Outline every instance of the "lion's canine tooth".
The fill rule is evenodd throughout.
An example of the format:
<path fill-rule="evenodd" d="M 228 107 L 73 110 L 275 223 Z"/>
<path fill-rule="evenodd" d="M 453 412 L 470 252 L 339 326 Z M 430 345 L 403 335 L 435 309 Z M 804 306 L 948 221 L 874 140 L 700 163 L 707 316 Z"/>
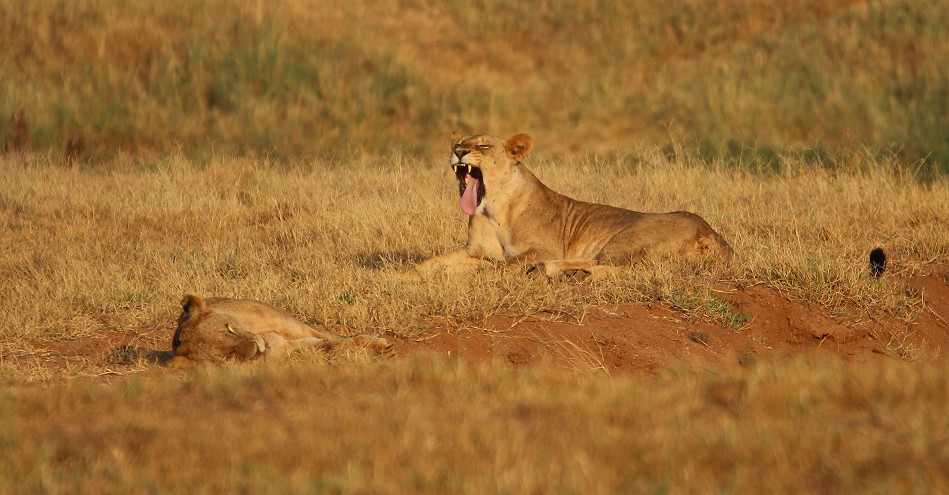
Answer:
<path fill-rule="evenodd" d="M 469 164 L 467 164 L 467 173 L 470 174 L 472 170 L 472 166 Z"/>

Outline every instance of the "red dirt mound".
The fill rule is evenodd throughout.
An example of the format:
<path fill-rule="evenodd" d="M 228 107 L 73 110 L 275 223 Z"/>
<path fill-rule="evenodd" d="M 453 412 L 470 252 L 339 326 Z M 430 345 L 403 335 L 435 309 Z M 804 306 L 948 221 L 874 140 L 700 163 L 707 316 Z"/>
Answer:
<path fill-rule="evenodd" d="M 906 279 L 907 284 L 921 292 L 925 306 L 919 318 L 914 323 L 906 323 L 892 317 L 871 318 L 866 315 L 831 317 L 785 297 L 772 288 L 762 287 L 723 290 L 717 296 L 732 305 L 734 314 L 751 315 L 749 320 L 730 324 L 693 321 L 683 314 L 662 306 L 646 304 L 626 304 L 599 308 L 579 317 L 548 314 L 491 316 L 482 322 L 464 324 L 441 322 L 419 339 L 398 345 L 401 354 L 427 352 L 479 362 L 494 361 L 512 366 L 547 365 L 567 370 L 617 373 L 652 374 L 661 369 L 682 365 L 717 370 L 798 356 L 819 359 L 834 358 L 860 362 L 878 359 L 912 359 L 938 357 L 949 342 L 949 263 L 934 268 L 930 274 Z"/>
<path fill-rule="evenodd" d="M 909 324 L 888 316 L 874 318 L 861 314 L 833 317 L 789 299 L 769 287 L 725 288 L 716 295 L 732 305 L 733 314 L 750 315 L 750 319 L 732 324 L 696 320 L 662 305 L 639 303 L 596 308 L 581 315 L 534 314 L 530 315 L 495 315 L 478 322 L 438 320 L 419 339 L 395 341 L 397 355 L 428 353 L 475 362 L 491 361 L 506 366 L 545 366 L 570 372 L 598 372 L 648 375 L 676 366 L 698 367 L 714 371 L 799 356 L 809 359 L 839 359 L 862 362 L 885 359 L 938 358 L 949 345 L 949 263 L 935 266 L 925 275 L 903 279 L 922 294 L 924 306 L 919 318 Z M 167 357 L 174 328 L 125 330 L 110 330 L 80 341 L 42 343 L 31 355 L 35 366 L 60 370 L 76 365 L 76 361 L 115 362 L 119 372 L 124 359 L 145 356 L 160 360 Z"/>

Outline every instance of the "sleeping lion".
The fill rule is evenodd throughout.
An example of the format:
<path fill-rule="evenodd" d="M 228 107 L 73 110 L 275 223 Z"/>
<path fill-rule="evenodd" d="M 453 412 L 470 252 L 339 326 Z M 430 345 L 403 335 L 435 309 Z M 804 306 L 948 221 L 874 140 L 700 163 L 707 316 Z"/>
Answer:
<path fill-rule="evenodd" d="M 335 349 L 343 345 L 367 347 L 376 354 L 389 355 L 393 353 L 392 346 L 386 339 L 367 335 L 344 337 L 310 326 L 282 310 L 255 300 L 220 298 L 203 298 L 193 295 L 186 295 L 182 301 L 182 310 L 172 344 L 174 357 L 170 363 L 174 366 L 187 366 L 199 361 L 218 362 L 230 359 L 242 361 L 264 358 L 268 360 L 281 358 L 294 348 L 306 346 L 327 350 Z"/>
<path fill-rule="evenodd" d="M 484 135 L 463 137 L 454 133 L 450 162 L 458 181 L 461 210 L 469 217 L 467 246 L 463 249 L 431 258 L 415 267 L 422 277 L 427 278 L 438 272 L 456 272 L 472 269 L 490 261 L 523 264 L 552 278 L 564 276 L 602 278 L 618 266 L 633 263 L 648 255 L 675 255 L 687 258 L 713 256 L 724 258 L 732 256 L 732 248 L 703 218 L 691 212 L 643 213 L 607 205 L 578 201 L 557 193 L 542 183 L 521 161 L 531 153 L 534 141 L 527 134 L 518 134 L 506 140 Z"/>

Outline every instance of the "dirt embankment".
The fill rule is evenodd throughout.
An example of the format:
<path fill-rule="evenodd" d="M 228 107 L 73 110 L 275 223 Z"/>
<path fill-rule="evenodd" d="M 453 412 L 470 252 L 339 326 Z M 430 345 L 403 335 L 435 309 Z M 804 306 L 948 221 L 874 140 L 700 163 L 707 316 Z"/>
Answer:
<path fill-rule="evenodd" d="M 651 374 L 661 369 L 682 365 L 717 370 L 797 356 L 808 358 L 834 358 L 860 362 L 882 359 L 922 359 L 940 356 L 949 344 L 949 264 L 941 264 L 926 275 L 906 279 L 906 283 L 922 294 L 924 305 L 916 321 L 907 323 L 889 316 L 875 318 L 856 313 L 833 317 L 787 298 L 774 289 L 766 287 L 730 288 L 721 290 L 716 296 L 731 304 L 735 320 L 724 323 L 694 321 L 681 313 L 660 305 L 630 304 L 599 308 L 581 316 L 564 317 L 550 314 L 493 316 L 478 324 L 462 325 L 441 322 L 418 341 L 399 343 L 400 353 L 430 352 L 477 361 L 495 361 L 513 366 L 546 365 L 580 371 L 598 370 L 613 373 Z"/>
<path fill-rule="evenodd" d="M 504 366 L 545 366 L 570 372 L 598 372 L 648 375 L 680 365 L 715 371 L 800 356 L 810 359 L 838 359 L 861 362 L 889 359 L 925 359 L 941 356 L 949 347 L 949 263 L 934 266 L 927 274 L 904 279 L 907 284 L 921 293 L 924 304 L 917 319 L 910 324 L 886 315 L 876 318 L 857 312 L 836 317 L 788 299 L 773 288 L 756 286 L 746 288 L 724 287 L 715 295 L 731 305 L 732 321 L 712 322 L 691 318 L 664 305 L 640 303 L 595 308 L 582 315 L 535 314 L 531 315 L 495 315 L 478 322 L 432 321 L 432 328 L 413 340 L 394 339 L 398 356 L 426 353 L 475 362 L 494 362 Z M 76 341 L 43 343 L 33 356 L 37 365 L 55 369 L 73 366 L 76 360 L 98 361 L 121 360 L 128 349 L 144 350 L 157 357 L 168 354 L 173 328 L 105 331 L 93 338 Z"/>

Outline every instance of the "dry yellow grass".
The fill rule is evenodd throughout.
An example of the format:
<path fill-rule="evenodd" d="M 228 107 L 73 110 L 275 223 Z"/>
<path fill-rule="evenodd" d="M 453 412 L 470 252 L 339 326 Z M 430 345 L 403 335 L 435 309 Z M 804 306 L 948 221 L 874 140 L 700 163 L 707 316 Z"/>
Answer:
<path fill-rule="evenodd" d="M 284 368 L 250 367 L 206 369 L 179 377 L 160 372 L 109 383 L 78 381 L 46 388 L 20 388 L 3 393 L 0 403 L 0 491 L 63 493 L 143 492 L 148 493 L 247 493 L 778 493 L 939 493 L 949 489 L 949 420 L 945 414 L 949 375 L 945 362 L 913 365 L 895 360 L 873 366 L 792 362 L 740 374 L 711 376 L 690 371 L 666 373 L 652 380 L 479 367 L 418 359 L 330 366 L 304 362 Z"/>
<path fill-rule="evenodd" d="M 949 217 L 949 185 L 944 177 L 921 184 L 894 159 L 856 152 L 824 166 L 812 166 L 788 155 L 780 173 L 737 168 L 722 158 L 709 164 L 682 150 L 671 158 L 653 147 L 610 158 L 545 157 L 541 141 L 540 154 L 527 162 L 551 186 L 574 197 L 645 211 L 691 210 L 701 214 L 730 241 L 739 255 L 732 263 L 694 266 L 660 260 L 626 268 L 618 278 L 594 285 L 552 284 L 526 276 L 515 268 L 488 269 L 469 277 L 441 277 L 429 283 L 407 281 L 401 274 L 423 259 L 455 248 L 465 241 L 465 220 L 457 206 L 457 191 L 443 155 L 424 160 L 396 154 L 384 156 L 359 155 L 347 160 L 274 163 L 258 158 L 216 158 L 203 163 L 179 156 L 127 156 L 98 166 L 63 169 L 56 157 L 0 157 L 0 219 L 4 231 L 0 261 L 0 333 L 6 368 L 14 356 L 28 354 L 32 342 L 81 339 L 105 330 L 128 332 L 173 327 L 180 298 L 185 293 L 259 299 L 291 311 L 311 323 L 341 325 L 352 332 L 413 336 L 428 325 L 432 316 L 469 319 L 497 313 L 526 314 L 543 310 L 578 312 L 590 306 L 616 302 L 661 300 L 687 311 L 704 307 L 703 292 L 716 283 L 769 284 L 824 311 L 852 308 L 872 314 L 889 313 L 911 321 L 919 307 L 919 296 L 893 280 L 868 278 L 867 253 L 878 244 L 888 249 L 891 273 L 910 275 L 949 255 L 949 233 L 942 219 Z"/>
<path fill-rule="evenodd" d="M 384 362 L 303 353 L 285 367 L 229 366 L 180 374 L 150 365 L 133 347 L 115 348 L 109 356 L 49 358 L 53 343 L 79 344 L 100 334 L 137 338 L 172 329 L 183 293 L 256 298 L 340 330 L 412 338 L 439 317 L 462 323 L 498 313 L 524 316 L 542 310 L 580 315 L 593 306 L 630 301 L 658 301 L 692 315 L 721 318 L 709 288 L 717 284 L 767 284 L 821 312 L 916 318 L 923 299 L 892 276 L 878 281 L 867 276 L 867 252 L 879 244 L 890 254 L 889 273 L 909 276 L 949 257 L 949 179 L 914 160 L 948 163 L 949 11 L 939 0 L 752 2 L 639 1 L 483 2 L 174 1 L 0 0 L 0 122 L 24 107 L 36 152 L 0 157 L 0 492 L 613 493 L 782 492 L 945 492 L 949 489 L 946 361 L 876 361 L 877 366 L 795 361 L 724 375 L 668 371 L 651 380 L 608 374 L 601 351 L 566 340 L 552 350 L 583 373 L 519 370 L 410 358 Z M 598 285 L 552 284 L 504 267 L 420 284 L 400 276 L 419 261 L 462 245 L 465 224 L 440 137 L 451 130 L 505 134 L 527 131 L 539 139 L 528 165 L 550 186 L 573 197 L 645 211 L 690 210 L 700 214 L 734 246 L 739 255 L 727 265 L 648 261 Z M 897 330 L 886 348 L 898 356 L 936 355 Z M 69 139 L 87 154 L 74 162 L 59 158 Z M 114 374 L 117 360 L 126 378 L 81 378 Z"/>

